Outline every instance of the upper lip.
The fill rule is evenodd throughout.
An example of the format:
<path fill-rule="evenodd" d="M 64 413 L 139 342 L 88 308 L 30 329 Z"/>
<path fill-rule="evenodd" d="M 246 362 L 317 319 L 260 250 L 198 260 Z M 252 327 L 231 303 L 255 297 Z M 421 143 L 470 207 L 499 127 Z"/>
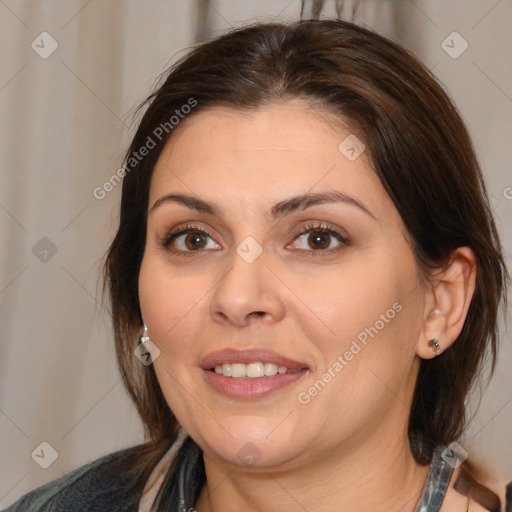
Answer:
<path fill-rule="evenodd" d="M 236 349 L 228 348 L 222 350 L 214 351 L 203 358 L 200 364 L 201 368 L 208 370 L 220 365 L 227 363 L 240 363 L 247 364 L 255 362 L 274 364 L 285 367 L 289 370 L 295 370 L 309 367 L 304 363 L 293 360 L 275 352 L 265 349 Z"/>

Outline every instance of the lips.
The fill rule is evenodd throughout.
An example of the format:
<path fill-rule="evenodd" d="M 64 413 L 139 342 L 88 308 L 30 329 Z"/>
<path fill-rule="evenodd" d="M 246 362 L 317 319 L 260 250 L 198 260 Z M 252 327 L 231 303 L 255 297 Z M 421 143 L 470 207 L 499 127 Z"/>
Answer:
<path fill-rule="evenodd" d="M 203 370 L 206 381 L 213 389 L 222 395 L 232 398 L 245 399 L 258 399 L 291 385 L 301 379 L 310 371 L 306 364 L 283 356 L 274 352 L 263 349 L 251 349 L 243 350 L 225 349 L 208 354 L 201 362 L 200 366 Z M 237 366 L 250 365 L 254 363 L 259 363 L 266 366 L 274 365 L 286 369 L 286 373 L 278 373 L 270 372 L 266 375 L 258 378 L 244 377 L 237 378 L 219 373 L 221 366 Z"/>

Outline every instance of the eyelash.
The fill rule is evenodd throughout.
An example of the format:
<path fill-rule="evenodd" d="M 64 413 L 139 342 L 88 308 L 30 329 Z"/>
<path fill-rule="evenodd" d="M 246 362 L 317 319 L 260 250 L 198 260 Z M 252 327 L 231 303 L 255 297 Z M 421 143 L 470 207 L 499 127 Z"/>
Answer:
<path fill-rule="evenodd" d="M 330 254 L 350 244 L 350 241 L 335 230 L 335 229 L 328 225 L 320 223 L 312 223 L 303 227 L 299 232 L 294 235 L 293 241 L 302 236 L 312 231 L 316 231 L 333 237 L 343 245 L 333 248 L 335 249 L 301 250 L 318 256 Z M 170 232 L 159 240 L 159 244 L 162 248 L 184 256 L 193 256 L 203 251 L 202 250 L 192 251 L 183 251 L 170 248 L 173 241 L 180 236 L 185 234 L 196 233 L 207 236 L 213 240 L 213 235 L 205 229 L 195 225 L 186 225 L 181 227 L 178 231 Z"/>

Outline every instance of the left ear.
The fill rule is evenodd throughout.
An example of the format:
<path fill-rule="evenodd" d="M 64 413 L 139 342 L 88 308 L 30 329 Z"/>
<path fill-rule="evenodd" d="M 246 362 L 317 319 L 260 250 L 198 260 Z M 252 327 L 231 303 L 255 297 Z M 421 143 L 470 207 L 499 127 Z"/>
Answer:
<path fill-rule="evenodd" d="M 451 346 L 458 337 L 463 327 L 475 288 L 477 267 L 474 252 L 468 247 L 459 247 L 451 253 L 448 265 L 440 271 L 433 272 L 429 279 L 431 288 L 426 303 L 424 314 L 423 330 L 417 345 L 416 353 L 420 358 L 429 359 L 435 357 Z M 434 351 L 435 346 L 429 346 L 428 342 L 436 338 L 441 349 Z"/>

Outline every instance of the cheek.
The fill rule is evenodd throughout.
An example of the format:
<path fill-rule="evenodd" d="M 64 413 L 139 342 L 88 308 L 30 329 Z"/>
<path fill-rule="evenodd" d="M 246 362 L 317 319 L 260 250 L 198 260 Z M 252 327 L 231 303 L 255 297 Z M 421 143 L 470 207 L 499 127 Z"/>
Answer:
<path fill-rule="evenodd" d="M 200 276 L 180 275 L 179 271 L 172 270 L 162 259 L 153 255 L 149 252 L 145 255 L 141 266 L 139 278 L 139 297 L 142 314 L 147 325 L 151 339 L 167 354 L 183 354 L 183 346 L 191 346 L 188 341 L 195 335 L 200 326 L 197 321 L 199 313 L 204 309 L 206 288 Z"/>
<path fill-rule="evenodd" d="M 147 325 L 151 341 L 157 345 L 160 350 L 160 356 L 153 361 L 157 378 L 167 403 L 180 422 L 187 418 L 195 405 L 195 401 L 189 393 L 180 391 L 197 387 L 194 379 L 200 378 L 197 372 L 197 360 L 194 341 L 198 339 L 203 324 L 198 321 L 200 317 L 205 315 L 205 302 L 204 298 L 206 291 L 201 285 L 202 280 L 195 276 L 182 276 L 179 271 L 170 267 L 160 255 L 146 251 L 141 266 L 139 280 L 139 297 L 142 315 Z M 196 415 L 200 416 L 200 411 L 196 411 Z"/>
<path fill-rule="evenodd" d="M 377 324 L 377 331 L 387 331 L 388 325 L 396 316 L 396 308 L 392 307 L 400 298 L 401 283 L 395 270 L 385 269 L 382 261 L 376 262 L 368 258 L 358 260 L 354 257 L 348 258 L 338 265 L 327 267 L 306 280 L 301 277 L 290 275 L 287 281 L 294 283 L 293 290 L 298 300 L 294 301 L 295 317 L 309 339 L 314 340 L 318 348 L 325 354 L 330 356 L 348 349 L 352 340 L 359 339 L 363 341 L 370 336 L 366 331 Z"/>
<path fill-rule="evenodd" d="M 365 258 L 351 257 L 306 281 L 296 277 L 294 292 L 303 301 L 295 301 L 294 317 L 307 338 L 312 341 L 312 348 L 316 354 L 317 368 L 315 377 L 320 378 L 326 370 L 336 374 L 335 383 L 331 389 L 350 391 L 350 396 L 362 398 L 372 383 L 382 387 L 371 370 L 387 382 L 394 382 L 401 373 L 406 373 L 414 357 L 414 350 L 421 326 L 421 290 L 417 286 L 416 266 L 412 257 L 397 257 L 396 252 L 388 255 L 382 251 L 368 251 Z"/>

